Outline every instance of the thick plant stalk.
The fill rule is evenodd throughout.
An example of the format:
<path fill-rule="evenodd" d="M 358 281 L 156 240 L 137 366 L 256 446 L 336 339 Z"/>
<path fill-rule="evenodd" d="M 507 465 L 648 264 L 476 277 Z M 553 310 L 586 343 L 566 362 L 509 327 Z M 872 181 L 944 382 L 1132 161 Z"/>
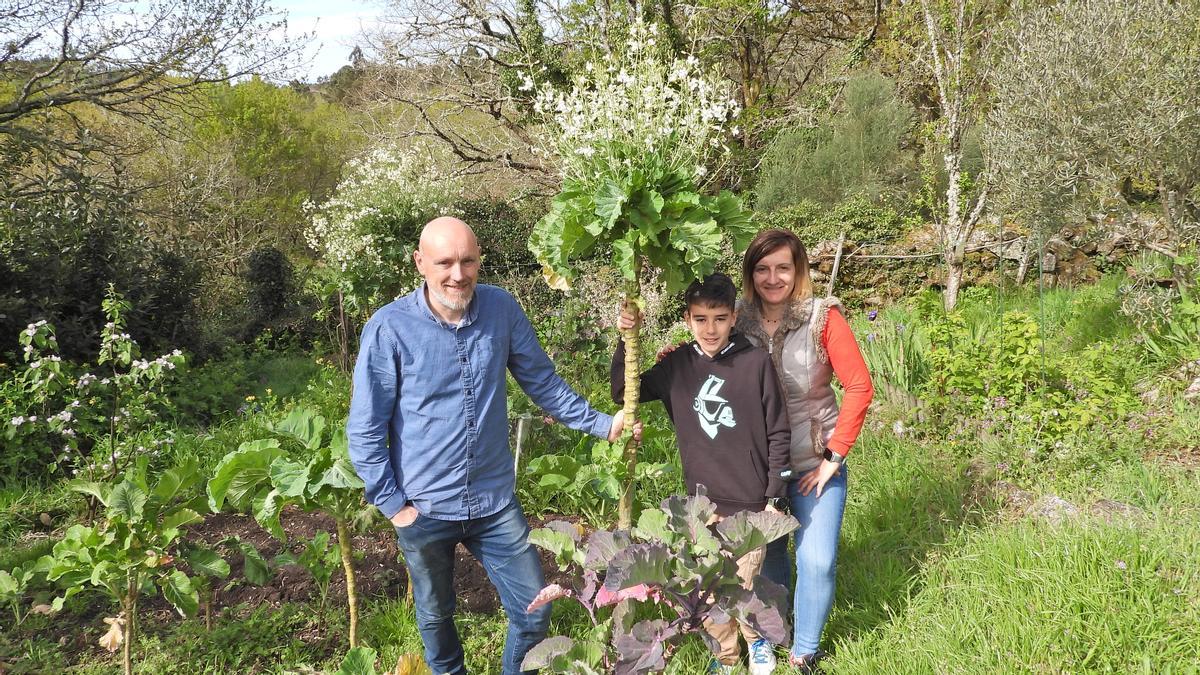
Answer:
<path fill-rule="evenodd" d="M 352 553 L 349 529 L 345 520 L 340 518 L 336 522 L 339 550 L 345 576 L 349 615 L 349 644 L 352 649 L 357 647 L 357 635 L 358 613 L 355 575 L 352 565 Z"/>
<path fill-rule="evenodd" d="M 638 410 L 640 397 L 639 376 L 641 315 L 639 311 L 634 314 L 639 318 L 630 329 L 621 331 L 625 346 L 624 428 L 620 440 L 624 443 L 623 458 L 625 465 L 625 481 L 618 507 L 618 529 L 631 530 L 633 513 L 633 496 L 638 445 L 631 432 L 638 419 Z M 626 281 L 624 304 L 628 307 L 641 309 L 640 282 L 640 263 L 635 272 L 635 281 Z"/>
<path fill-rule="evenodd" d="M 122 656 L 123 675 L 132 675 L 132 651 L 136 628 L 135 624 L 136 608 L 136 602 L 138 587 L 135 576 L 130 574 L 127 583 L 126 594 L 121 603 L 125 614 L 124 633 Z"/>

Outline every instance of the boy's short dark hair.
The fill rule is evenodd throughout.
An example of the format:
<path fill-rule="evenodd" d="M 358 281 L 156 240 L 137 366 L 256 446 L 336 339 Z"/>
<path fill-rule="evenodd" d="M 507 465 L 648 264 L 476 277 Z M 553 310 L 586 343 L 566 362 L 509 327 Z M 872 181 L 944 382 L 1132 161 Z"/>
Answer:
<path fill-rule="evenodd" d="M 708 307 L 726 307 L 732 310 L 735 306 L 737 295 L 737 290 L 730 277 L 720 272 L 716 272 L 691 283 L 684 293 L 685 304 L 688 309 L 695 304 Z"/>

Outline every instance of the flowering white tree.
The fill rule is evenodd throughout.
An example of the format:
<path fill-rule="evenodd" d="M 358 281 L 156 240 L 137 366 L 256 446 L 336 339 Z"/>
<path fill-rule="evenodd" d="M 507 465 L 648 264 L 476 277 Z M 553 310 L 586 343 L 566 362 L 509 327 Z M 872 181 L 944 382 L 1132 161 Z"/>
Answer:
<path fill-rule="evenodd" d="M 714 197 L 702 194 L 711 163 L 728 153 L 725 140 L 739 131 L 731 125 L 739 110 L 710 73 L 703 71 L 695 58 L 671 59 L 659 41 L 657 24 L 632 23 L 625 44 L 600 53 L 586 64 L 567 91 L 548 89 L 538 93 L 534 109 L 546 118 L 542 151 L 559 166 L 563 188 L 531 235 L 530 248 L 543 266 L 544 277 L 552 287 L 567 289 L 574 274 L 572 261 L 611 247 L 614 262 L 624 278 L 624 302 L 641 306 L 641 276 L 648 267 L 655 268 L 668 291 L 679 291 L 694 279 L 712 272 L 724 244 L 743 249 L 754 232 L 739 200 L 726 190 Z M 637 420 L 640 325 L 623 332 L 626 348 L 625 419 Z M 628 528 L 632 520 L 632 488 L 636 465 L 636 446 L 626 432 L 624 488 L 618 509 L 619 527 Z M 524 86 L 534 87 L 532 78 Z"/>
<path fill-rule="evenodd" d="M 333 289 L 339 300 L 339 338 L 344 366 L 348 363 L 350 328 L 346 311 L 361 318 L 383 302 L 411 291 L 418 283 L 419 278 L 411 259 L 420 228 L 433 217 L 453 212 L 457 199 L 462 193 L 462 185 L 445 150 L 429 143 L 418 141 L 405 145 L 389 143 L 381 145 L 348 165 L 344 178 L 331 198 L 322 205 L 306 204 L 312 219 L 305 231 L 306 242 L 324 258 L 332 274 Z"/>

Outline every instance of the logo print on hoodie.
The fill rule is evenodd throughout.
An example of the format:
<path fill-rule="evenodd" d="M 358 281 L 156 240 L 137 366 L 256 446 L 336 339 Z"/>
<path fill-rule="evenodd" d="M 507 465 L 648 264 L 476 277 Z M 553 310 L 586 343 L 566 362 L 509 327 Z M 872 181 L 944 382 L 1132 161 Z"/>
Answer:
<path fill-rule="evenodd" d="M 708 379 L 701 387 L 699 392 L 694 401 L 693 408 L 698 414 L 700 426 L 710 439 L 714 439 L 721 426 L 733 428 L 736 424 L 732 409 L 728 404 L 727 400 L 719 395 L 719 390 L 726 381 L 710 374 Z"/>

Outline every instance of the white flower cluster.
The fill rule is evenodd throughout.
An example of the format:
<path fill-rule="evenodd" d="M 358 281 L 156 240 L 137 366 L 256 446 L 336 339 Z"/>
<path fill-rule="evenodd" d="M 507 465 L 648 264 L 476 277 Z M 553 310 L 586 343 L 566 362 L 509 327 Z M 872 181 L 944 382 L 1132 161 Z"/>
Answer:
<path fill-rule="evenodd" d="M 695 56 L 674 60 L 664 57 L 658 42 L 658 25 L 638 22 L 631 25 L 629 39 L 620 53 L 606 53 L 586 65 L 570 91 L 542 90 L 535 100 L 535 111 L 548 117 L 551 123 L 544 136 L 544 154 L 557 158 L 562 176 L 589 184 L 650 166 L 687 171 L 699 179 L 707 174 L 706 162 L 714 156 L 729 152 L 724 140 L 737 129 L 727 127 L 741 111 L 736 102 L 724 94 L 719 79 L 703 70 Z"/>
<path fill-rule="evenodd" d="M 171 371 L 177 367 L 174 359 L 170 358 L 173 356 L 179 356 L 175 353 L 180 350 L 176 350 L 172 354 L 161 356 L 152 361 L 146 360 L 136 360 L 132 361 L 131 366 L 141 371 L 148 370 L 151 365 L 158 365 L 166 368 Z"/>
<path fill-rule="evenodd" d="M 304 236 L 310 247 L 321 253 L 332 267 L 342 272 L 357 268 L 381 267 L 379 235 L 364 229 L 363 224 L 373 217 L 380 215 L 423 217 L 427 214 L 447 211 L 462 193 L 461 181 L 452 172 L 452 161 L 441 148 L 421 141 L 404 145 L 385 145 L 350 163 L 333 197 L 320 206 L 309 203 L 305 205 L 312 218 Z"/>

